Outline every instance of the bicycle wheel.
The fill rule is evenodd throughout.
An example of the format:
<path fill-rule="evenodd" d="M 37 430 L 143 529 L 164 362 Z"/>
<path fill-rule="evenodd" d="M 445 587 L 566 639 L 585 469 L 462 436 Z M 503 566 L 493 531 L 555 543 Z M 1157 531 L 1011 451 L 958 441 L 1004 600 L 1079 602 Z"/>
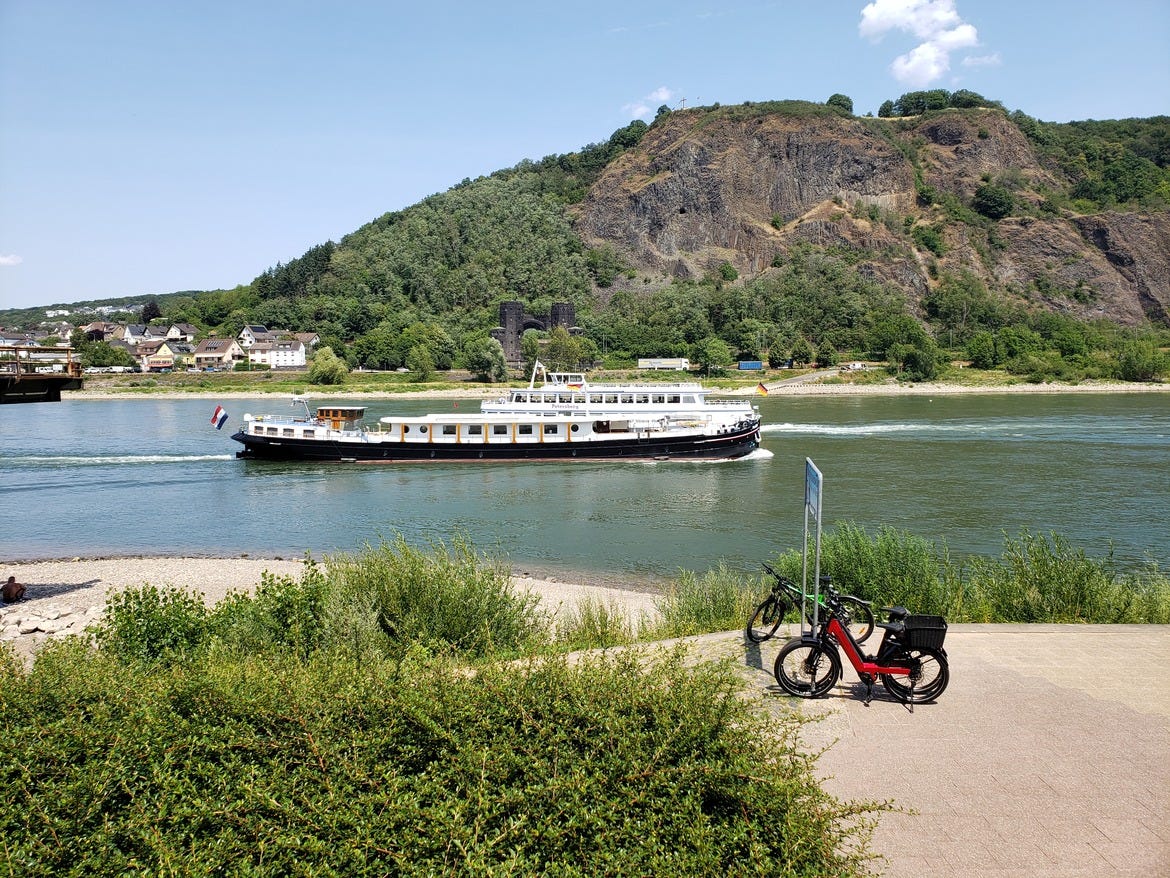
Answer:
<path fill-rule="evenodd" d="M 871 635 L 874 629 L 874 617 L 870 605 L 860 599 L 850 595 L 845 595 L 840 597 L 840 605 L 843 614 L 841 620 L 842 624 L 847 628 L 857 643 L 862 643 Z"/>
<path fill-rule="evenodd" d="M 781 688 L 790 695 L 807 698 L 821 697 L 827 694 L 836 684 L 841 675 L 842 668 L 836 649 L 828 649 L 819 642 L 794 639 L 782 648 L 775 662 L 774 673 Z"/>
<path fill-rule="evenodd" d="M 775 595 L 770 595 L 757 607 L 746 628 L 745 633 L 748 640 L 754 643 L 759 643 L 770 639 L 775 633 L 780 624 L 787 608 Z"/>
<path fill-rule="evenodd" d="M 935 700 L 947 687 L 949 680 L 949 666 L 945 655 L 939 650 L 931 648 L 914 648 L 904 650 L 884 660 L 892 665 L 907 664 L 912 670 L 909 676 L 881 674 L 881 683 L 893 697 L 904 703 L 923 703 Z"/>

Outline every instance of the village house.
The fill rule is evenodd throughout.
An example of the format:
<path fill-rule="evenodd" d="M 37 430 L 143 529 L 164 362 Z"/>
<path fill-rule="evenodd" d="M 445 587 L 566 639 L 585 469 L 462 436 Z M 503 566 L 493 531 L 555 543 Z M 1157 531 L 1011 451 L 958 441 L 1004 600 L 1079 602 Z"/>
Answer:
<path fill-rule="evenodd" d="M 134 347 L 138 346 L 144 341 L 148 340 L 145 334 L 147 327 L 143 324 L 127 324 L 118 327 L 119 331 L 114 337 L 119 339 Z"/>
<path fill-rule="evenodd" d="M 266 365 L 273 369 L 289 369 L 304 368 L 307 362 L 305 347 L 300 341 L 295 339 L 270 342 L 259 342 L 252 345 L 248 352 L 248 357 L 250 362 L 257 365 Z"/>
<path fill-rule="evenodd" d="M 82 331 L 88 340 L 93 341 L 110 341 L 118 338 L 122 338 L 122 333 L 123 327 L 117 324 L 103 321 L 96 321 L 81 327 Z"/>
<path fill-rule="evenodd" d="M 264 326 L 260 325 L 245 325 L 237 337 L 240 346 L 246 350 L 250 348 L 257 343 L 270 341 L 272 333 Z"/>
<path fill-rule="evenodd" d="M 246 357 L 245 351 L 235 339 L 208 338 L 198 343 L 194 350 L 194 359 L 195 367 L 202 369 L 232 369 L 236 362 L 243 361 Z"/>
<path fill-rule="evenodd" d="M 185 343 L 163 339 L 159 340 L 145 341 L 139 344 L 136 350 L 138 362 L 144 372 L 159 372 L 169 370 L 186 368 L 194 363 L 194 347 Z"/>
<path fill-rule="evenodd" d="M 188 343 L 194 343 L 195 339 L 198 334 L 198 328 L 188 323 L 176 323 L 170 325 L 166 333 L 166 339 Z"/>

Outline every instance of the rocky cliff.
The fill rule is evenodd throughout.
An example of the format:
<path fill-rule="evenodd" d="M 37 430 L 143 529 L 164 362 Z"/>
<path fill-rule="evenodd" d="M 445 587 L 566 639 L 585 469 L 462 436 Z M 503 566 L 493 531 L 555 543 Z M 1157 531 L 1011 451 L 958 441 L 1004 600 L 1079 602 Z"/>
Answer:
<path fill-rule="evenodd" d="M 860 271 L 897 287 L 916 305 L 946 272 L 969 271 L 1007 298 L 1087 318 L 1104 317 L 1126 325 L 1170 321 L 1170 213 L 1108 213 L 1081 216 L 1054 208 L 1045 195 L 1068 184 L 1043 164 L 1020 129 L 999 110 L 952 111 L 919 120 L 844 117 L 831 112 L 772 112 L 725 108 L 677 111 L 659 118 L 639 143 L 607 168 L 576 212 L 577 231 L 589 246 L 611 245 L 640 275 L 638 286 L 704 276 L 728 262 L 744 277 L 754 277 L 781 263 L 790 249 L 804 244 L 846 256 Z M 995 222 L 970 209 L 977 188 L 988 181 L 1011 190 L 1014 208 Z"/>

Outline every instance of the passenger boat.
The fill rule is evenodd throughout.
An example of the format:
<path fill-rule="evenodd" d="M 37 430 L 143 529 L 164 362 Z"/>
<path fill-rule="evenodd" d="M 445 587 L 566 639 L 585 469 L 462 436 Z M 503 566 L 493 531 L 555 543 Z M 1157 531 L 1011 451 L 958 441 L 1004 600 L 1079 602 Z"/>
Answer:
<path fill-rule="evenodd" d="M 483 402 L 477 412 L 382 417 L 374 428 L 363 425 L 366 407 L 323 405 L 312 411 L 305 397 L 292 398 L 301 411 L 291 416 L 245 415 L 243 428 L 231 437 L 245 446 L 237 457 L 289 461 L 334 461 L 373 463 L 527 460 L 688 459 L 730 459 L 745 456 L 760 446 L 760 414 L 749 401 L 708 400 L 709 391 L 696 382 L 590 384 L 583 373 L 549 373 L 537 362 L 527 388 L 512 388 L 504 398 Z"/>

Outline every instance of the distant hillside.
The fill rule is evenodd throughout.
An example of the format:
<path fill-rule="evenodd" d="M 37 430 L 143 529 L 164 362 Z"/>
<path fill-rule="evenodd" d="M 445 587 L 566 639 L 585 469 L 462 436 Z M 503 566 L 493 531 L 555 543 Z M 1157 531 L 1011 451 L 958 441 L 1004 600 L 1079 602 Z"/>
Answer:
<path fill-rule="evenodd" d="M 899 289 L 917 310 L 945 273 L 969 273 L 1005 299 L 1087 318 L 1102 317 L 1128 326 L 1170 322 L 1170 214 L 1164 209 L 1170 190 L 1165 168 L 1131 154 L 1116 140 L 1106 145 L 1130 161 L 1104 174 L 1148 175 L 1144 202 L 1099 211 L 1097 202 L 1076 195 L 1093 192 L 1092 169 L 1080 153 L 1067 163 L 1082 172 L 1075 178 L 1058 158 L 1052 126 L 1032 125 L 1049 146 L 1047 152 L 1000 109 L 947 110 L 913 118 L 855 118 L 798 107 L 779 112 L 736 108 L 676 111 L 658 120 L 638 145 L 609 166 L 577 210 L 577 228 L 588 246 L 610 245 L 645 276 L 700 279 L 729 262 L 741 276 L 756 277 L 780 266 L 795 249 L 808 247 L 840 256 L 861 274 Z M 1150 121 L 1164 133 L 1170 130 L 1165 118 Z M 1108 200 L 1104 185 L 1096 193 Z"/>
<path fill-rule="evenodd" d="M 1091 351 L 1120 344 L 1094 321 L 1146 335 L 1170 329 L 1170 117 L 1057 125 L 1041 122 L 970 93 L 936 90 L 889 100 L 878 118 L 853 116 L 849 98 L 836 94 L 825 104 L 791 101 L 661 111 L 651 125 L 638 121 L 575 153 L 551 156 L 461 183 L 404 210 L 385 214 L 336 242 L 326 242 L 232 290 L 159 298 L 166 318 L 233 335 L 246 322 L 315 332 L 354 364 L 382 368 L 401 366 L 410 345 L 432 345 L 435 363 L 458 361 L 460 347 L 495 326 L 500 302 L 520 299 L 529 313 L 545 313 L 554 301 L 572 301 L 582 331 L 581 357 L 706 356 L 785 357 L 803 352 L 854 351 L 878 358 L 939 343 L 960 354 L 981 334 L 991 335 L 994 363 L 1015 362 L 1042 376 L 1076 359 L 1082 375 L 1109 368 Z"/>

